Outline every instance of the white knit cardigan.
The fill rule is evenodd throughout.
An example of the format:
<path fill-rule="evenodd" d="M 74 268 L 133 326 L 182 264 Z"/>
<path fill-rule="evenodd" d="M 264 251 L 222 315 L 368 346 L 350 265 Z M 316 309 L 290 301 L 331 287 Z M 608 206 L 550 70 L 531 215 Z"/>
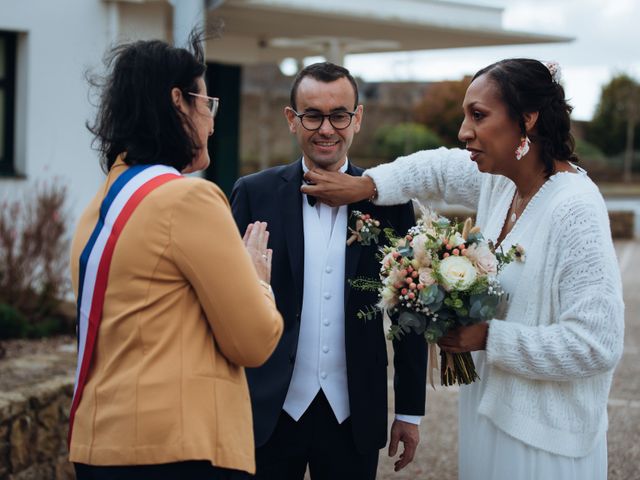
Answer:
<path fill-rule="evenodd" d="M 623 351 L 624 309 L 620 275 L 611 237 L 607 210 L 598 189 L 585 174 L 558 173 L 550 178 L 529 203 L 503 244 L 508 249 L 510 235 L 516 234 L 525 250 L 526 257 L 518 288 L 510 295 L 506 321 L 491 319 L 486 349 L 489 372 L 483 380 L 487 385 L 477 410 L 506 433 L 534 447 L 564 456 L 579 457 L 589 453 L 597 439 L 607 428 L 607 401 L 614 369 Z M 374 180 L 378 193 L 377 203 L 383 205 L 403 203 L 414 197 L 422 201 L 440 200 L 477 209 L 477 224 L 482 228 L 489 223 L 496 227 L 484 234 L 495 241 L 503 226 L 516 186 L 506 177 L 481 173 L 463 149 L 441 149 L 419 152 L 364 172 Z"/>

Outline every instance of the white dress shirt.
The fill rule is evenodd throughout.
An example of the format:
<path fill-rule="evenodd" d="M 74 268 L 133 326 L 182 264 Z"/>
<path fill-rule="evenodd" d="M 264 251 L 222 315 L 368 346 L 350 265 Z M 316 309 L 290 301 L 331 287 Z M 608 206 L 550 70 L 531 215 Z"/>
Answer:
<path fill-rule="evenodd" d="M 294 420 L 298 421 L 321 389 L 325 395 L 338 422 L 342 423 L 350 414 L 345 345 L 344 289 L 348 206 L 332 207 L 320 202 L 311 207 L 303 194 L 304 266 L 304 284 L 300 331 L 293 374 L 283 408 Z M 420 424 L 420 416 L 396 415 L 396 419 L 415 424 Z M 346 160 L 339 171 L 346 172 L 348 165 Z M 303 159 L 302 165 L 304 173 L 309 170 Z"/>

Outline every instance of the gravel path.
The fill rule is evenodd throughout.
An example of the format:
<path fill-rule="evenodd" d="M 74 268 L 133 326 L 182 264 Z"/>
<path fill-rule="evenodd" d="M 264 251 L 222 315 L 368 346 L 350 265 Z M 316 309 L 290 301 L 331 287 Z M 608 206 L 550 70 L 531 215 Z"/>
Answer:
<path fill-rule="evenodd" d="M 623 278 L 626 309 L 626 325 L 624 354 L 615 374 L 608 408 L 610 425 L 608 434 L 609 456 L 609 480 L 640 480 L 640 276 L 640 241 L 615 242 Z M 457 478 L 457 388 L 429 390 L 427 394 L 428 412 L 421 425 L 421 441 L 415 461 L 400 472 L 393 473 L 393 460 L 387 456 L 386 450 L 381 451 L 377 480 L 453 480 Z M 71 337 L 58 337 L 52 339 L 37 341 L 19 341 L 1 342 L 0 347 L 5 350 L 5 357 L 0 360 L 0 392 L 5 392 L 20 385 L 29 385 L 56 375 L 72 375 L 75 367 L 75 339 Z M 391 378 L 388 386 L 391 393 Z"/>

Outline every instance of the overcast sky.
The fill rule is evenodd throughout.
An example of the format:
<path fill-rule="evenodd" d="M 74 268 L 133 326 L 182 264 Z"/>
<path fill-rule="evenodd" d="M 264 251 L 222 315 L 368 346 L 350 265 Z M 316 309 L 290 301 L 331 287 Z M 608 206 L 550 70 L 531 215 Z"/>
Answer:
<path fill-rule="evenodd" d="M 545 33 L 574 37 L 575 41 L 567 44 L 527 45 L 508 47 L 490 47 L 416 52 L 396 54 L 354 55 L 348 56 L 345 63 L 352 73 L 369 81 L 392 80 L 435 80 L 458 79 L 500 59 L 519 56 L 558 61 L 562 69 L 562 82 L 574 108 L 573 117 L 582 120 L 591 119 L 600 96 L 601 87 L 617 73 L 628 73 L 640 81 L 640 0 L 463 0 L 469 3 L 485 4 L 504 7 L 503 28 L 530 32 Z"/>

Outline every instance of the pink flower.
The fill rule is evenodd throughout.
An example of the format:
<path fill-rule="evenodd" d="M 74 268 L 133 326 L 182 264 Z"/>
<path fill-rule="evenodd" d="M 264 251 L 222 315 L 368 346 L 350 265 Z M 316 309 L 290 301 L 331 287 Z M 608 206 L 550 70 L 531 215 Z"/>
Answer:
<path fill-rule="evenodd" d="M 427 267 L 426 267 L 419 269 L 419 279 L 420 283 L 426 287 L 430 286 L 435 283 L 435 280 L 432 275 L 432 269 Z"/>
<path fill-rule="evenodd" d="M 411 245 L 413 249 L 413 253 L 414 259 L 418 261 L 421 266 L 431 266 L 431 259 L 425 247 L 427 240 L 427 236 L 421 234 L 414 237 L 412 241 Z"/>
<path fill-rule="evenodd" d="M 393 254 L 394 252 L 390 252 L 385 255 L 385 256 L 382 261 L 383 268 L 390 268 L 393 263 L 395 258 Z"/>
<path fill-rule="evenodd" d="M 466 254 L 466 257 L 473 262 L 479 273 L 483 275 L 497 275 L 497 259 L 486 243 L 475 243 L 468 247 Z"/>

